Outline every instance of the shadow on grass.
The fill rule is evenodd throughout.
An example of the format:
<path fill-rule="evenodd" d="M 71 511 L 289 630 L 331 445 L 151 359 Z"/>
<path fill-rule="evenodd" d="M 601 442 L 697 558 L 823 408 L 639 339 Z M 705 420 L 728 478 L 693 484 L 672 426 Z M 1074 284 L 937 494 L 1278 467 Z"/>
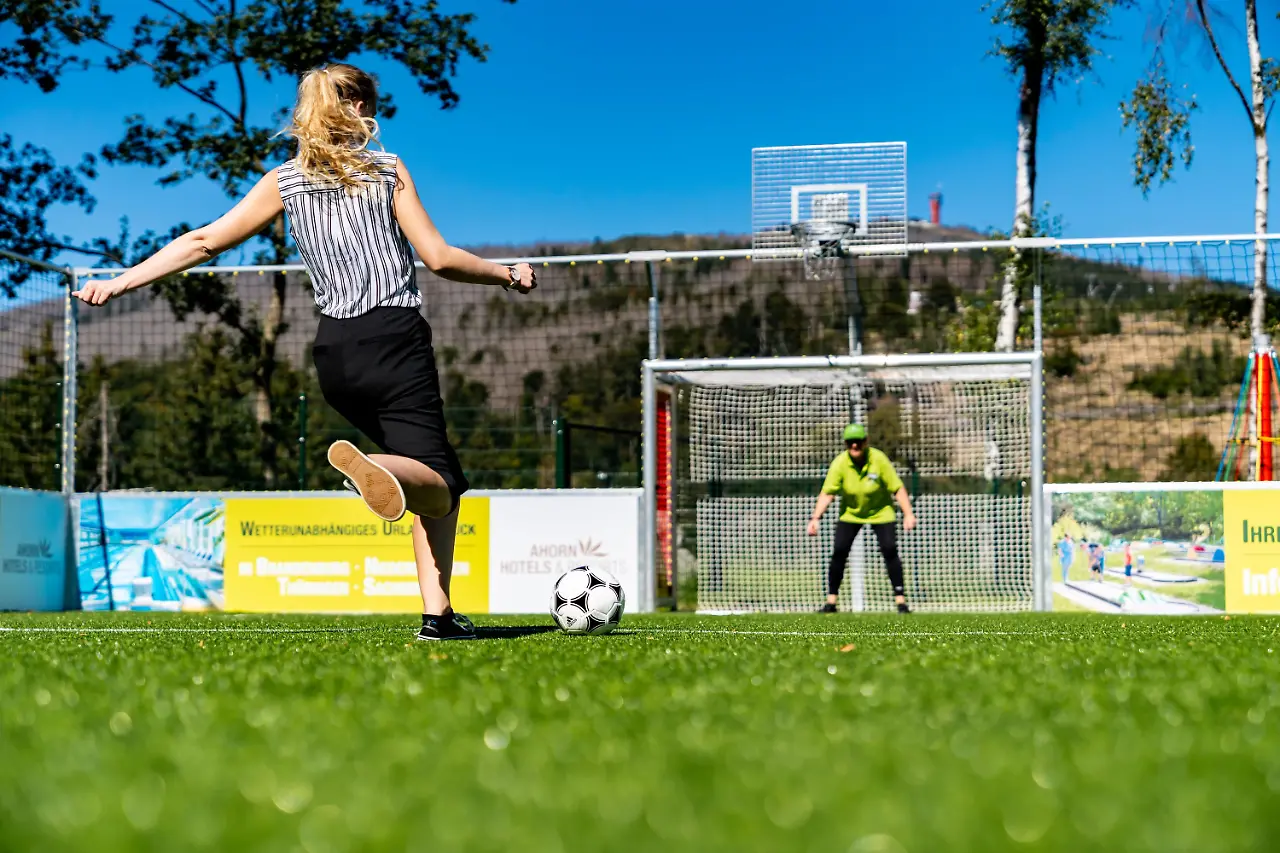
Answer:
<path fill-rule="evenodd" d="M 551 625 L 539 625 L 537 626 L 500 626 L 476 627 L 477 639 L 514 639 L 534 635 L 558 631 L 558 627 Z"/>

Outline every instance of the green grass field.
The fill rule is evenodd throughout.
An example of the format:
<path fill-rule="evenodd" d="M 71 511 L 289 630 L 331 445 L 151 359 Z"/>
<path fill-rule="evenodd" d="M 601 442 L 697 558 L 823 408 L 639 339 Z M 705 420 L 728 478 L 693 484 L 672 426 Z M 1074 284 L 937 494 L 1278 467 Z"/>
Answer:
<path fill-rule="evenodd" d="M 404 618 L 68 615 L 0 617 L 0 741 L 0 850 L 169 851 L 619 851 L 1262 850 L 1273 845 L 1280 818 L 1280 618 L 1113 617 L 1079 614 L 1000 616 L 628 617 L 613 637 L 573 638 L 540 630 L 547 620 L 480 619 L 486 640 L 436 645 L 412 642 Z"/>

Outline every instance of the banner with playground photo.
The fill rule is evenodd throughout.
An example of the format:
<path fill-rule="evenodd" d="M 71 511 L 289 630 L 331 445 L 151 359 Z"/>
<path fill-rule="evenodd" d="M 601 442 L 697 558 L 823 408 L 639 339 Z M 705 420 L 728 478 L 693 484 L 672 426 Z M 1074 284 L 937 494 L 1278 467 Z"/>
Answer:
<path fill-rule="evenodd" d="M 1280 612 L 1280 529 L 1276 525 L 1280 493 L 1272 483 L 1174 483 L 1170 484 L 1057 484 L 1046 487 L 1051 521 L 1049 567 L 1053 584 L 1055 609 L 1164 614 Z"/>

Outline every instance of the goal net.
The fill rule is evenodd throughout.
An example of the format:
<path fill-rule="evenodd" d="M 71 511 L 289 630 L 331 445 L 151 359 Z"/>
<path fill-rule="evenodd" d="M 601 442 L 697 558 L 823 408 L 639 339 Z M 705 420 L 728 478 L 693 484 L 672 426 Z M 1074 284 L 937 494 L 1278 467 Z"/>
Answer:
<path fill-rule="evenodd" d="M 805 528 L 829 465 L 844 448 L 840 433 L 849 422 L 867 425 L 871 444 L 889 455 L 912 499 L 920 526 L 898 536 L 909 602 L 922 611 L 1006 611 L 1032 609 L 1040 599 L 1033 541 L 1037 486 L 1042 480 L 1038 362 L 1033 354 L 981 354 L 936 356 L 852 357 L 651 362 L 656 382 L 669 386 L 680 434 L 673 499 L 668 498 L 680 572 L 694 571 L 699 611 L 810 611 L 822 604 L 840 502 L 824 515 L 818 537 L 808 537 Z M 856 540 L 840 593 L 841 609 L 872 611 L 893 609 L 892 589 L 873 533 L 866 529 Z"/>

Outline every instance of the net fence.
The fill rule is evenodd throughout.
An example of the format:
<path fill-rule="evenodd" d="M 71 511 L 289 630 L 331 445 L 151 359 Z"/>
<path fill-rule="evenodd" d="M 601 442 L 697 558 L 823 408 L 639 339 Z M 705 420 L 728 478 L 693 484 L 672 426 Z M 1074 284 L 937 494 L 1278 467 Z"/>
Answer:
<path fill-rule="evenodd" d="M 66 343 L 65 318 L 68 275 L 0 258 L 0 486 L 59 491 L 62 485 L 63 431 L 63 390 Z"/>
<path fill-rule="evenodd" d="M 1024 304 L 1017 348 L 1032 347 L 1031 287 L 1042 284 L 1045 356 L 1046 477 L 1050 481 L 1212 479 L 1228 433 L 1248 342 L 1248 298 L 1258 257 L 1254 241 L 1213 239 L 1046 241 L 1013 257 L 1007 244 L 981 242 L 973 231 L 912 223 L 907 254 L 900 257 L 856 257 L 829 280 L 807 281 L 800 259 L 757 263 L 747 258 L 750 236 L 634 238 L 594 244 L 486 251 L 534 256 L 541 286 L 528 297 L 419 275 L 442 374 L 448 421 L 468 473 L 477 487 L 555 486 L 555 419 L 624 431 L 594 435 L 590 455 L 575 451 L 574 486 L 631 483 L 639 476 L 639 444 L 623 435 L 639 426 L 640 362 L 649 353 L 649 298 L 657 296 L 660 356 L 671 358 L 982 351 L 994 344 L 1000 282 L 1013 262 Z M 305 273 L 249 269 L 212 275 L 197 271 L 101 308 L 79 311 L 76 488 L 329 488 L 323 453 L 329 441 L 353 433 L 324 403 L 316 386 L 309 353 L 317 318 Z M 24 381 L 42 382 L 28 358 L 54 366 L 63 351 L 55 305 L 3 296 L 5 370 Z M 17 423 L 2 430 L 8 456 L 47 470 L 31 432 Z M 1269 287 L 1276 278 L 1275 241 L 1267 239 L 1262 254 Z M 659 249 L 682 254 L 645 261 L 622 254 Z M 54 354 L 40 355 L 45 327 L 52 318 Z M 31 410 L 35 397 L 20 393 L 8 411 Z M 25 287 L 62 292 L 33 278 Z M 9 481 L 38 482 L 29 469 Z M 1268 328 L 1280 313 L 1269 303 Z"/>
<path fill-rule="evenodd" d="M 79 488 L 244 489 L 330 488 L 337 484 L 324 459 L 327 446 L 337 438 L 365 441 L 323 400 L 311 361 L 311 347 L 319 319 L 305 273 L 246 270 L 211 274 L 196 272 L 124 296 L 101 309 L 80 312 L 81 445 L 77 478 Z M 648 288 L 644 266 L 565 264 L 541 269 L 539 289 L 524 297 L 495 288 L 455 284 L 419 271 L 425 313 L 431 322 L 450 434 L 474 488 L 553 487 L 556 483 L 555 419 L 585 425 L 577 434 L 572 483 L 576 486 L 634 485 L 638 478 L 639 361 L 645 354 Z M 590 426 L 616 427 L 618 434 L 590 431 Z"/>
<path fill-rule="evenodd" d="M 833 279 L 807 281 L 800 260 L 762 263 L 713 255 L 660 264 L 663 358 L 795 356 L 989 351 L 994 347 L 1001 286 L 1007 266 L 1014 265 L 1022 306 L 1015 349 L 1033 349 L 1032 287 L 1041 284 L 1045 362 L 1046 477 L 1050 482 L 1211 480 L 1229 434 L 1231 417 L 1249 349 L 1249 299 L 1260 254 L 1269 295 L 1265 328 L 1274 338 L 1280 307 L 1276 294 L 1277 240 L 1265 239 L 1260 253 L 1251 239 L 1191 239 L 1158 240 L 1042 241 L 1045 245 L 1013 254 L 1005 243 L 914 243 L 903 257 L 857 257 L 840 265 Z M 964 238 L 963 232 L 916 227 L 912 238 Z"/>
<path fill-rule="evenodd" d="M 1033 603 L 1030 539 L 1030 369 L 1028 365 L 842 369 L 728 369 L 666 374 L 675 384 L 677 417 L 689 442 L 676 459 L 675 518 L 686 572 L 695 577 L 698 610 L 813 610 L 822 600 L 839 505 L 824 515 L 818 538 L 808 536 L 805 527 L 829 466 L 842 449 L 840 431 L 850 422 L 866 423 L 878 447 L 892 459 L 916 507 L 921 526 L 898 535 L 909 595 L 916 608 L 935 611 L 1029 609 Z M 895 603 L 876 540 L 869 531 L 858 536 L 840 595 L 845 606 L 857 610 L 890 610 Z"/>
<path fill-rule="evenodd" d="M 682 518 L 684 529 L 696 535 L 697 553 L 686 550 L 683 570 L 696 579 L 696 608 L 702 612 L 813 611 L 825 600 L 828 562 L 833 548 L 837 513 L 834 508 L 824 518 L 817 537 L 808 537 L 804 528 L 814 503 L 813 495 L 701 498 Z M 913 609 L 929 612 L 1011 611 L 1031 609 L 1033 602 L 1029 499 L 1012 496 L 972 494 L 925 494 L 912 501 L 922 525 L 907 534 L 899 530 L 898 547 L 903 564 L 906 594 Z M 838 606 L 845 611 L 894 611 L 894 594 L 875 537 L 864 527 L 850 554 Z"/>

